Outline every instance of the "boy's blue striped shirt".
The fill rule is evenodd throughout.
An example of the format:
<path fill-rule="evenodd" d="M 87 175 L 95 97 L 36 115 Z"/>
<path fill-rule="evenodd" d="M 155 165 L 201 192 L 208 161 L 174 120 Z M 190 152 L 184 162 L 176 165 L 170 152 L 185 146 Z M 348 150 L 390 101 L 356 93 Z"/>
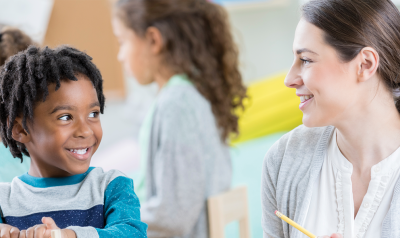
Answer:
<path fill-rule="evenodd" d="M 140 205 L 133 189 L 133 181 L 117 171 L 112 171 L 105 173 L 99 168 L 90 168 L 86 173 L 63 178 L 36 178 L 26 174 L 14 179 L 11 183 L 0 183 L 0 223 L 5 223 L 23 230 L 41 223 L 41 217 L 52 217 L 60 228 L 66 228 L 74 230 L 79 238 L 94 237 L 147 237 L 146 233 L 147 225 L 140 221 Z"/>
<path fill-rule="evenodd" d="M 24 174 L 20 176 L 19 177 L 20 180 L 33 187 L 40 188 L 45 188 L 59 186 L 73 185 L 76 184 L 81 183 L 84 179 L 94 168 L 95 167 L 90 167 L 86 173 L 80 174 L 72 176 L 59 178 L 39 178 L 31 176 L 27 173 Z"/>

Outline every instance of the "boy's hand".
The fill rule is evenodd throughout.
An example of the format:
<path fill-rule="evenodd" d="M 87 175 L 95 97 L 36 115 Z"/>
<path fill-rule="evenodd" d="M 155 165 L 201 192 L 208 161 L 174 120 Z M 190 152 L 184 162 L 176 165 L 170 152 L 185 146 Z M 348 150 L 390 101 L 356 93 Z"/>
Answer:
<path fill-rule="evenodd" d="M 51 238 L 51 231 L 54 230 L 59 229 L 53 219 L 48 217 L 44 217 L 43 216 L 42 221 L 43 224 L 39 225 L 37 225 L 26 230 L 24 230 L 19 233 L 19 237 L 17 236 L 14 238 Z M 62 229 L 61 232 L 62 238 L 77 238 L 75 232 L 71 230 L 67 229 Z M 13 238 L 15 237 L 11 237 L 9 238 Z M 1 235 L 0 238 L 2 238 Z"/>
<path fill-rule="evenodd" d="M 6 224 L 0 224 L 0 238 L 18 238 L 20 233 L 19 229 Z"/>

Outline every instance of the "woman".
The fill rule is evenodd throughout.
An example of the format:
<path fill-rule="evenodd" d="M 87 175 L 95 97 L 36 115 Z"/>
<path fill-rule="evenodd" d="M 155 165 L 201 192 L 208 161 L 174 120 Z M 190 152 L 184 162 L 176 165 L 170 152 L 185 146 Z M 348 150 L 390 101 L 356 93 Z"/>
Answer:
<path fill-rule="evenodd" d="M 297 27 L 293 47 L 295 59 L 291 69 L 285 81 L 286 86 L 294 88 L 301 101 L 300 108 L 303 112 L 303 125 L 295 129 L 280 139 L 268 152 L 263 165 L 262 196 L 264 237 L 305 237 L 273 214 L 277 210 L 290 217 L 316 235 L 334 235 L 330 237 L 400 237 L 398 226 L 400 219 L 400 148 L 400 103 L 395 93 L 400 86 L 400 12 L 390 0 L 317 0 L 308 3 L 302 7 L 302 17 Z"/>
<path fill-rule="evenodd" d="M 238 131 L 238 117 L 233 113 L 235 109 L 242 107 L 242 101 L 246 93 L 238 67 L 238 54 L 227 21 L 226 12 L 218 5 L 202 0 L 119 0 L 116 4 L 113 27 L 120 44 L 119 58 L 126 70 L 134 76 L 140 84 L 156 83 L 160 89 L 156 100 L 143 124 L 140 136 L 142 174 L 141 178 L 135 181 L 135 190 L 141 201 L 141 218 L 148 226 L 148 237 L 203 238 L 208 237 L 208 226 L 206 202 L 208 197 L 229 189 L 231 182 L 231 164 L 227 142 L 228 136 Z"/>

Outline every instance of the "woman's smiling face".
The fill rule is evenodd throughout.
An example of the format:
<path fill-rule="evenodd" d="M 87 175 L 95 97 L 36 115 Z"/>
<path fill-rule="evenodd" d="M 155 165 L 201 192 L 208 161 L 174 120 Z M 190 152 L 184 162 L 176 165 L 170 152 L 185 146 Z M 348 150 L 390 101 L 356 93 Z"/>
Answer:
<path fill-rule="evenodd" d="M 356 105 L 362 102 L 360 95 L 361 92 L 357 83 L 357 64 L 356 59 L 347 63 L 342 62 L 336 50 L 325 42 L 323 31 L 317 27 L 303 19 L 299 23 L 296 30 L 293 46 L 293 52 L 295 57 L 294 62 L 285 80 L 285 86 L 292 88 L 296 88 L 296 93 L 300 98 L 300 108 L 303 113 L 303 122 L 306 127 L 317 127 L 331 125 L 346 117 L 345 115 Z"/>

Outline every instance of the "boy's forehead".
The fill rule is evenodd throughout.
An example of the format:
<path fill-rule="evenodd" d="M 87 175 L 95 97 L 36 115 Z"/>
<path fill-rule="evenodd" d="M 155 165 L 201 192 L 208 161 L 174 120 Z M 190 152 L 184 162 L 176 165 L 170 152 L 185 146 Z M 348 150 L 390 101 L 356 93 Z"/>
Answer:
<path fill-rule="evenodd" d="M 60 80 L 61 84 L 57 91 L 56 89 L 56 84 L 51 84 L 48 86 L 49 94 L 44 102 L 42 101 L 39 102 L 38 106 L 41 105 L 41 107 L 50 108 L 60 105 L 75 105 L 79 106 L 90 105 L 98 101 L 97 93 L 91 81 L 85 77 L 81 77 L 77 76 L 78 81 L 68 80 Z"/>

